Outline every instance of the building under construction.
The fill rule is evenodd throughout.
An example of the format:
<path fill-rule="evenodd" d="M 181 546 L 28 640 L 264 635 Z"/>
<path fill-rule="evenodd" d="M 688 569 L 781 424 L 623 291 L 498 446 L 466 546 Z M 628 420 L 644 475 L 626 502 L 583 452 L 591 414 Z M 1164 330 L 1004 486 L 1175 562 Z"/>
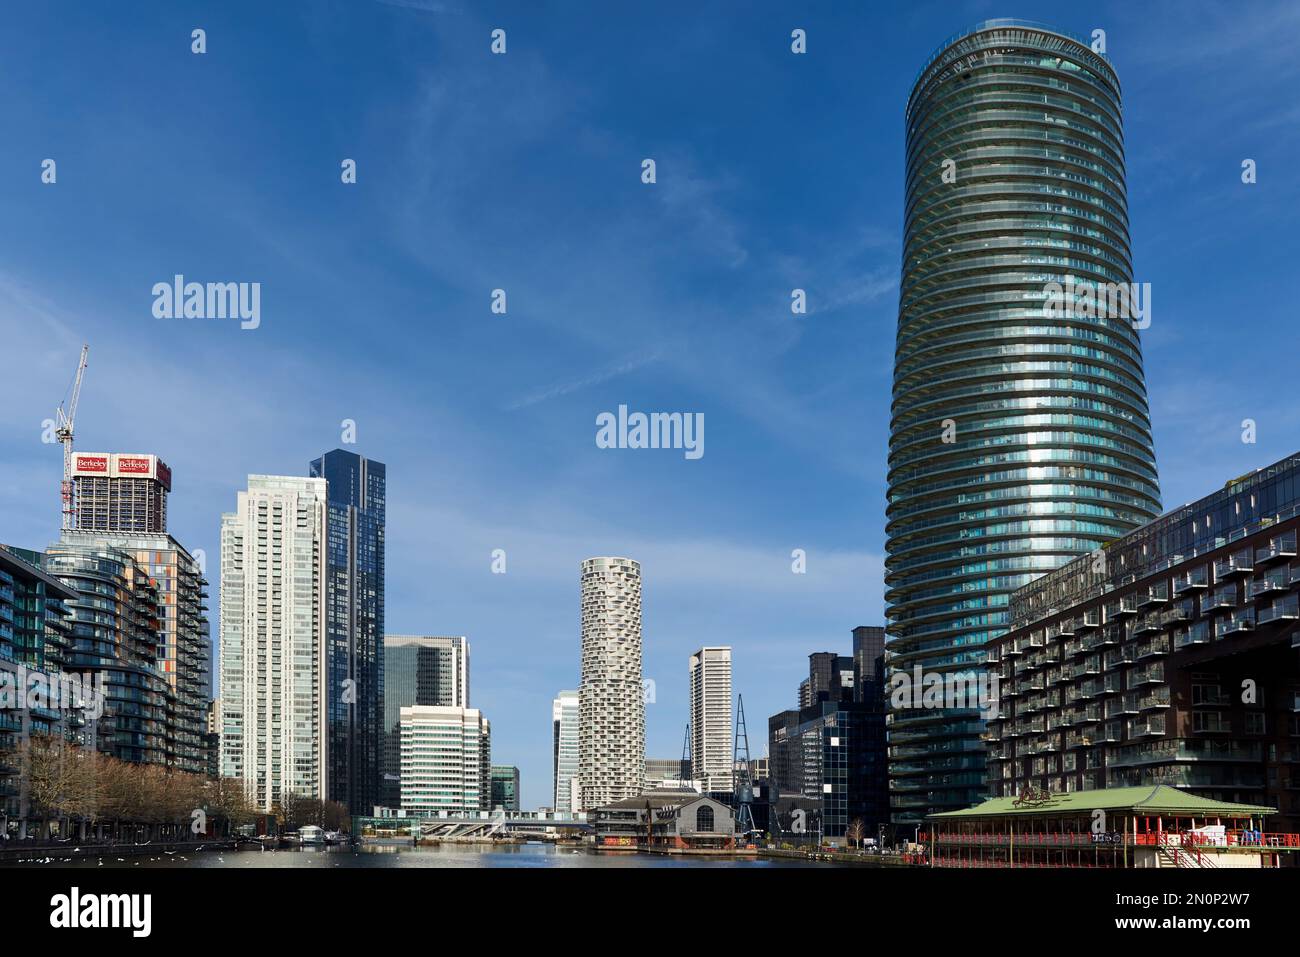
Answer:
<path fill-rule="evenodd" d="M 159 534 L 167 530 L 167 496 L 171 488 L 171 470 L 157 456 L 144 454 L 77 453 L 73 457 L 72 479 L 74 484 L 74 528 L 83 531 Z"/>

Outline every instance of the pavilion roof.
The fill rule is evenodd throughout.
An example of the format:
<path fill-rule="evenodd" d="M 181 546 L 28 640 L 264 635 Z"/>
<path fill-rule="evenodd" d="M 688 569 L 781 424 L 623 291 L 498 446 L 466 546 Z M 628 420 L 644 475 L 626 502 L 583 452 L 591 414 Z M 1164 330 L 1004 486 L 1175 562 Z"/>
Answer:
<path fill-rule="evenodd" d="M 1109 811 L 1129 811 L 1137 814 L 1206 817 L 1253 817 L 1278 813 L 1276 808 L 1212 800 L 1166 785 L 1135 786 L 1051 794 L 1045 802 L 1017 804 L 1018 797 L 993 798 L 971 808 L 928 815 L 927 820 L 956 820 L 1072 814 L 1086 814 L 1098 809 Z"/>

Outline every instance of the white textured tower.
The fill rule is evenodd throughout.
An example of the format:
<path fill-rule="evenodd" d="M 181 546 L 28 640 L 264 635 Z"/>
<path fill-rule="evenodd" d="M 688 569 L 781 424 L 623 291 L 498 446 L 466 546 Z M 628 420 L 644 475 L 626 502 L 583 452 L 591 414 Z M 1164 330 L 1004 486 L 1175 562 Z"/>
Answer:
<path fill-rule="evenodd" d="M 645 694 L 642 682 L 641 583 L 640 564 L 627 558 L 595 557 L 582 562 L 581 597 L 582 661 L 581 666 L 579 740 L 579 776 L 582 808 L 589 809 L 639 795 L 644 789 Z"/>
<path fill-rule="evenodd" d="M 702 647 L 690 657 L 689 676 L 690 687 L 692 779 L 701 782 L 704 792 L 732 791 L 733 786 L 732 687 L 732 648 L 724 646 Z"/>
<path fill-rule="evenodd" d="M 324 800 L 327 795 L 327 779 L 324 693 L 326 589 L 325 585 L 326 479 L 250 474 L 247 491 L 238 492 L 236 512 L 221 515 L 220 647 L 221 651 L 221 767 L 223 776 L 241 780 L 256 810 L 269 813 L 289 793 Z"/>

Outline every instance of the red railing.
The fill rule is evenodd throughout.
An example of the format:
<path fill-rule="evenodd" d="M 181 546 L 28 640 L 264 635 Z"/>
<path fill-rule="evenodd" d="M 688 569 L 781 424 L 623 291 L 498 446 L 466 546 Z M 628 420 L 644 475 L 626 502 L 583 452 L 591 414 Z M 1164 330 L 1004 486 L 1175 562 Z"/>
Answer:
<path fill-rule="evenodd" d="M 1140 846 L 1173 845 L 1190 848 L 1223 847 L 1210 841 L 1203 834 L 1180 831 L 1133 833 L 1098 835 L 1082 832 L 1041 833 L 1037 832 L 1016 833 L 1013 838 L 1009 833 L 978 834 L 954 832 L 933 835 L 938 845 L 992 846 L 1057 847 L 1102 846 L 1127 844 Z M 1272 848 L 1300 848 L 1300 833 L 1231 830 L 1226 833 L 1227 847 Z M 932 836 L 928 833 L 919 833 L 918 843 L 929 845 Z"/>

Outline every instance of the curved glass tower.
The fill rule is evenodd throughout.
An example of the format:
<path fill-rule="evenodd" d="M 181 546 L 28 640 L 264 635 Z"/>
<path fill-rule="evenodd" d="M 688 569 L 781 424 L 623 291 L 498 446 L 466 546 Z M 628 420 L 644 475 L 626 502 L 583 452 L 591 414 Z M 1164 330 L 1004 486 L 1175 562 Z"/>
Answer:
<path fill-rule="evenodd" d="M 1046 27 L 1000 19 L 946 41 L 922 69 L 907 103 L 905 228 L 890 437 L 886 575 L 891 671 L 958 673 L 980 668 L 985 641 L 1005 630 L 1009 595 L 1032 579 L 1158 515 L 1159 493 L 1138 333 L 1129 317 L 1097 318 L 1088 308 L 1044 308 L 1051 282 L 1067 289 L 1132 282 L 1119 81 L 1110 64 L 1082 41 Z M 969 806 L 985 794 L 981 711 L 916 706 L 889 715 L 891 814 L 896 822 L 918 821 L 925 812 Z"/>

